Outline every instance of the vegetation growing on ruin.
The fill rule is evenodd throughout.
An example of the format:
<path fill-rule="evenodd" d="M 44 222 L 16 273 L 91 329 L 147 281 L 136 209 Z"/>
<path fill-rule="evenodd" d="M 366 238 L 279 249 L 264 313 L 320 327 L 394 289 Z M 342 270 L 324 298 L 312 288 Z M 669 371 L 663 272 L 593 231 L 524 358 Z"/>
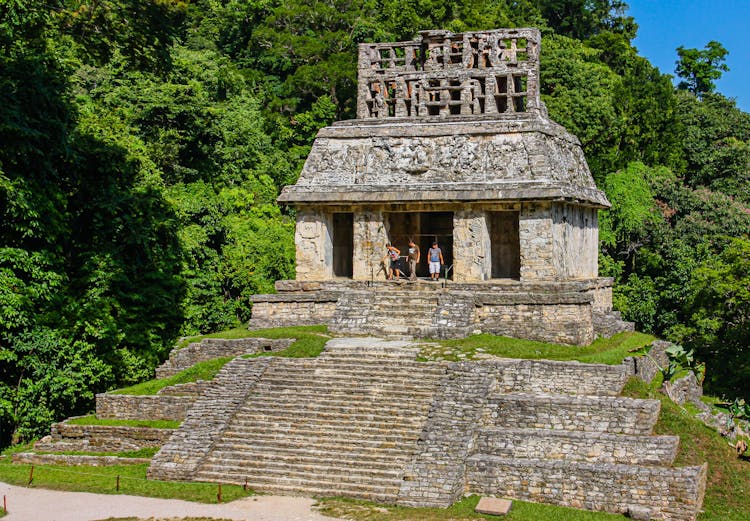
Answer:
<path fill-rule="evenodd" d="M 167 0 L 50 0 L 46 2 L 5 2 L 0 10 L 0 334 L 0 447 L 45 434 L 51 422 L 90 410 L 96 393 L 148 380 L 178 338 L 236 327 L 250 317 L 250 294 L 273 291 L 273 280 L 294 277 L 293 212 L 274 202 L 282 186 L 295 181 L 316 131 L 335 120 L 353 117 L 358 42 L 410 40 L 421 29 L 443 28 L 454 31 L 535 25 L 543 31 L 541 89 L 551 117 L 580 137 L 595 179 L 614 205 L 602 215 L 600 273 L 615 278 L 615 306 L 642 331 L 679 342 L 707 364 L 707 385 L 714 394 L 750 394 L 749 285 L 750 117 L 714 89 L 712 81 L 723 71 L 723 47 L 709 43 L 704 50 L 681 49 L 681 88 L 637 53 L 631 42 L 638 28 L 622 1 L 561 2 L 550 0 L 333 1 Z"/>
<path fill-rule="evenodd" d="M 181 422 L 174 420 L 135 420 L 113 419 L 100 419 L 93 415 L 88 415 L 67 419 L 67 423 L 78 425 L 92 425 L 115 426 L 140 427 L 171 429 L 178 428 Z"/>
<path fill-rule="evenodd" d="M 422 346 L 420 357 L 425 360 L 441 359 L 455 361 L 465 359 L 475 359 L 484 355 L 488 355 L 509 358 L 544 359 L 565 361 L 574 360 L 589 363 L 620 364 L 625 357 L 632 356 L 634 351 L 650 344 L 656 338 L 651 335 L 635 332 L 623 332 L 608 338 L 599 338 L 588 346 L 570 346 L 484 334 L 473 335 L 464 339 L 442 341 L 437 344 L 426 344 Z"/>

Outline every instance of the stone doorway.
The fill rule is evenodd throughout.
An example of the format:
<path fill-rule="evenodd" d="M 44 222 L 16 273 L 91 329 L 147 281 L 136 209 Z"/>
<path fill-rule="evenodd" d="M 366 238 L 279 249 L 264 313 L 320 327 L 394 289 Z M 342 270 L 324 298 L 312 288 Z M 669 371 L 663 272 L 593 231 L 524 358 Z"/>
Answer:
<path fill-rule="evenodd" d="M 353 274 L 353 213 L 333 213 L 333 232 L 332 236 L 333 250 L 333 273 L 335 277 L 352 278 Z"/>
<path fill-rule="evenodd" d="M 496 212 L 488 212 L 487 218 L 491 244 L 491 278 L 496 279 L 503 278 L 520 279 L 520 251 L 519 228 L 519 212 L 511 211 L 498 211 Z"/>
<path fill-rule="evenodd" d="M 427 258 L 427 253 L 431 246 L 433 241 L 437 241 L 442 251 L 446 267 L 453 265 L 453 212 L 393 212 L 386 214 L 386 221 L 389 240 L 401 251 L 404 256 L 408 253 L 408 243 L 410 236 L 419 247 L 421 252 L 421 260 L 417 267 L 417 277 L 429 277 Z M 452 279 L 452 271 L 447 278 Z M 441 272 L 441 279 L 445 273 Z"/>

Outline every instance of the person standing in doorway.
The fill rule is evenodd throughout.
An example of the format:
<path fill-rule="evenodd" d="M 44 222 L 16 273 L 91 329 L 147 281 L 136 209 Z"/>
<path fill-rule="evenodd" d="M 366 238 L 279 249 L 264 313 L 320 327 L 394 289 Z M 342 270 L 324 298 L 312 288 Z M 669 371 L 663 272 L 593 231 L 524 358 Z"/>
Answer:
<path fill-rule="evenodd" d="M 419 246 L 415 244 L 411 237 L 408 244 L 409 245 L 408 252 L 408 259 L 410 272 L 409 276 L 410 280 L 416 280 L 416 268 L 421 258 L 421 254 Z"/>
<path fill-rule="evenodd" d="M 430 278 L 437 281 L 439 279 L 441 267 L 444 263 L 442 252 L 438 245 L 437 241 L 434 241 L 431 248 L 428 251 L 428 261 Z"/>
<path fill-rule="evenodd" d="M 386 245 L 387 250 L 387 254 L 389 261 L 389 265 L 388 280 L 392 280 L 395 276 L 397 279 L 401 277 L 399 262 L 400 250 L 388 242 Z"/>

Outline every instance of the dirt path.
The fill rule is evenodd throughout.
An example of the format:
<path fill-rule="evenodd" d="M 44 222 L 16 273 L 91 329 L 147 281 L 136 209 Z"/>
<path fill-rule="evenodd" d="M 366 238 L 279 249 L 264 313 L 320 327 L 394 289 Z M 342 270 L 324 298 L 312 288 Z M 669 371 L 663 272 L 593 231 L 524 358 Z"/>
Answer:
<path fill-rule="evenodd" d="M 170 500 L 135 496 L 66 492 L 13 486 L 0 482 L 0 496 L 6 497 L 9 514 L 1 521 L 93 521 L 116 517 L 136 516 L 141 518 L 158 517 L 201 516 L 247 521 L 329 521 L 334 519 L 315 512 L 311 508 L 314 501 L 306 498 L 275 496 L 261 496 L 245 498 L 221 505 L 211 505 L 178 500 Z"/>

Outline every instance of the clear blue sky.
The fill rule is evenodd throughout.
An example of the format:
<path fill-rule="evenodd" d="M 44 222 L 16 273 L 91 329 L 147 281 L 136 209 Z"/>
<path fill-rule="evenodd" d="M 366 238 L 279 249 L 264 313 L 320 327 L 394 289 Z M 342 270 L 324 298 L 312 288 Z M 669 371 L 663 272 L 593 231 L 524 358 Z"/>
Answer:
<path fill-rule="evenodd" d="M 711 40 L 719 41 L 729 52 L 726 62 L 730 69 L 717 82 L 717 91 L 730 98 L 735 98 L 739 107 L 746 112 L 750 112 L 750 0 L 625 0 L 630 6 L 629 15 L 634 17 L 639 27 L 637 36 L 633 43 L 641 55 L 647 58 L 664 73 L 675 75 L 676 48 L 680 46 L 701 49 Z"/>

